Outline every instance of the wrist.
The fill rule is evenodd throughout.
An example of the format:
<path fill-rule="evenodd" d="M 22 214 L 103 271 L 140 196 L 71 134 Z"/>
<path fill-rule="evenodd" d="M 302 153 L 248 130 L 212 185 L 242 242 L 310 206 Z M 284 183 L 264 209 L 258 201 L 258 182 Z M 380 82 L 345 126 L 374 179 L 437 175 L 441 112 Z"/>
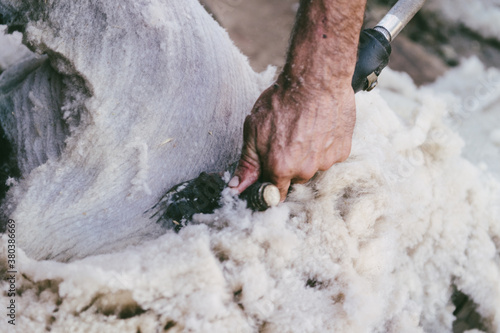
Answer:
<path fill-rule="evenodd" d="M 277 90 L 284 92 L 288 92 L 296 94 L 307 95 L 329 94 L 333 96 L 338 93 L 339 90 L 346 89 L 352 90 L 351 86 L 352 76 L 351 71 L 339 71 L 334 73 L 318 71 L 311 71 L 298 73 L 292 70 L 288 70 L 287 68 L 292 68 L 296 66 L 286 66 L 279 75 L 275 83 L 279 89 Z"/>
<path fill-rule="evenodd" d="M 283 84 L 315 90 L 335 91 L 344 86 L 350 88 L 356 62 L 358 41 L 363 17 L 365 0 L 340 0 L 336 2 L 328 0 L 301 0 L 299 11 L 288 54 L 287 61 L 280 79 Z"/>

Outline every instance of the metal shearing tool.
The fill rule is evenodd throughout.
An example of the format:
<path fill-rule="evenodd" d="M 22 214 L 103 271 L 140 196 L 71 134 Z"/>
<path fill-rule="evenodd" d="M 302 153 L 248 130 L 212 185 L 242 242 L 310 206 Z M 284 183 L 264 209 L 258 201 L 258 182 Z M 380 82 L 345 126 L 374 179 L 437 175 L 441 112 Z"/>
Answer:
<path fill-rule="evenodd" d="M 399 0 L 373 29 L 366 29 L 361 32 L 358 50 L 358 57 L 352 81 L 352 86 L 355 92 L 363 90 L 370 91 L 378 84 L 378 77 L 383 69 L 387 66 L 391 50 L 390 44 L 407 24 L 422 7 L 426 0 Z"/>

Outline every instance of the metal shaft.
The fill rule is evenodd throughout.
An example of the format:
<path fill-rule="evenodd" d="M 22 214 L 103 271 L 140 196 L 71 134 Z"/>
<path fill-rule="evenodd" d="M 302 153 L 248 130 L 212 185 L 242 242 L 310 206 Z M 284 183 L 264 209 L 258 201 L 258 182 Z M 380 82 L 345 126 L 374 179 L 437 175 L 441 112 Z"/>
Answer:
<path fill-rule="evenodd" d="M 399 0 L 382 19 L 374 29 L 382 32 L 389 41 L 393 40 L 407 24 L 420 9 L 421 9 L 425 2 L 425 0 Z M 383 29 L 376 29 L 380 27 L 387 31 L 381 31 Z"/>

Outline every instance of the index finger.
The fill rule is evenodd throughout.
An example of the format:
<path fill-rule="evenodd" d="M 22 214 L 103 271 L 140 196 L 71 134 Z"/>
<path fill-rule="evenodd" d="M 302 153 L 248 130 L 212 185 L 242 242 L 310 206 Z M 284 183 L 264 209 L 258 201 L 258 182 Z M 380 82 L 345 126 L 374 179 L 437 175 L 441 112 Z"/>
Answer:
<path fill-rule="evenodd" d="M 251 122 L 250 116 L 248 116 L 245 121 L 244 126 L 244 141 L 241 156 L 233 177 L 229 183 L 228 186 L 236 189 L 240 194 L 247 188 L 258 180 L 261 172 L 260 159 L 255 147 L 255 132 Z"/>

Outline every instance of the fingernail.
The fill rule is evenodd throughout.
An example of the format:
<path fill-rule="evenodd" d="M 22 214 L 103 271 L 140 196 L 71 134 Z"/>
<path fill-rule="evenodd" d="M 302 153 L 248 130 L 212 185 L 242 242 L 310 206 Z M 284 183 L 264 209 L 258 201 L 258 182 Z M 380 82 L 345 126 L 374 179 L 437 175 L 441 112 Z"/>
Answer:
<path fill-rule="evenodd" d="M 229 181 L 228 185 L 229 187 L 233 187 L 233 188 L 238 186 L 239 184 L 239 177 L 237 176 L 235 176 Z"/>

